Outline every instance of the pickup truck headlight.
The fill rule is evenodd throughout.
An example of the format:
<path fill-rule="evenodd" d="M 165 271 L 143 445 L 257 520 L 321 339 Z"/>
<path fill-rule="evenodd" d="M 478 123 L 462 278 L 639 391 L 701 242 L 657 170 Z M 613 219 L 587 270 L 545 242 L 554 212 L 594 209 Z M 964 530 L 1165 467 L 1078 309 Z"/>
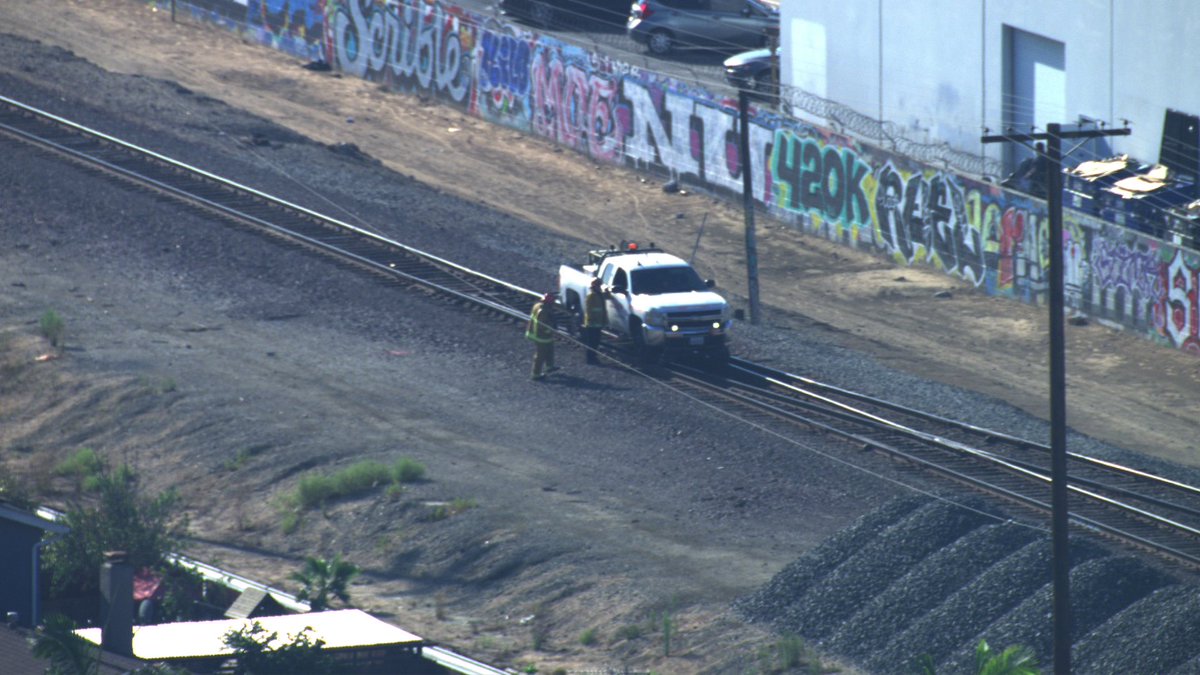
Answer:
<path fill-rule="evenodd" d="M 644 323 L 649 326 L 660 328 L 665 327 L 666 320 L 666 316 L 663 311 L 656 309 L 652 309 L 647 311 L 644 318 Z"/>
<path fill-rule="evenodd" d="M 711 327 L 713 333 L 718 333 L 724 330 L 729 324 L 731 318 L 732 312 L 731 308 L 726 304 L 721 310 L 718 320 L 714 321 Z"/>

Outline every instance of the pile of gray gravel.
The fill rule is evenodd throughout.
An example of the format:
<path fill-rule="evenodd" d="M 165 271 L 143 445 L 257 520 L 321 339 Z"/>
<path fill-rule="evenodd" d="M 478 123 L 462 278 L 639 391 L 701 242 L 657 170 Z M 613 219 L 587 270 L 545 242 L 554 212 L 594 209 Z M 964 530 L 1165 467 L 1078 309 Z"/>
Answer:
<path fill-rule="evenodd" d="M 736 610 L 750 620 L 768 624 L 781 633 L 799 635 L 873 673 L 915 672 L 919 660 L 930 657 L 940 673 L 973 673 L 976 645 L 984 639 L 997 651 L 1016 644 L 1032 649 L 1043 666 L 1053 663 L 1051 557 L 1050 534 L 973 505 L 912 497 L 891 501 L 789 565 L 759 590 L 734 602 Z M 1137 558 L 1115 554 L 1096 542 L 1081 537 L 1073 539 L 1071 582 L 1075 673 L 1200 673 L 1200 591 Z"/>

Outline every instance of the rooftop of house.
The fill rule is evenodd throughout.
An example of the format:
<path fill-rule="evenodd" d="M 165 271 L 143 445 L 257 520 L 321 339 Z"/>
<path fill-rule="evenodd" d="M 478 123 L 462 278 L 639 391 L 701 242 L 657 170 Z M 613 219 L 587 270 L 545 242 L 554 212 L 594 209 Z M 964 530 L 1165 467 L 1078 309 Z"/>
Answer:
<path fill-rule="evenodd" d="M 398 646 L 419 647 L 425 642 L 422 638 L 378 619 L 357 608 L 333 611 L 252 618 L 186 622 L 139 626 L 133 626 L 133 655 L 146 660 L 163 660 L 228 656 L 235 652 L 224 643 L 224 636 L 231 631 L 238 631 L 257 622 L 269 633 L 278 633 L 279 639 L 285 642 L 311 627 L 310 639 L 323 641 L 325 649 L 342 649 L 381 646 Z M 74 632 L 93 644 L 101 644 L 100 628 L 83 628 Z"/>

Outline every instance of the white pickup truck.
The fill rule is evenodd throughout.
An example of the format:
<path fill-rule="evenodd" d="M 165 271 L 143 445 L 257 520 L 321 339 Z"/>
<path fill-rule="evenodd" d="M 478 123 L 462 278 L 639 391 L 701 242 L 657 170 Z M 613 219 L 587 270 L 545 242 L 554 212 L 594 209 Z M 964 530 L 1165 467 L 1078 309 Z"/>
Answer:
<path fill-rule="evenodd" d="M 583 300 L 593 279 L 598 278 L 609 295 L 606 301 L 608 330 L 631 340 L 641 356 L 649 360 L 686 354 L 699 355 L 723 364 L 729 357 L 726 335 L 732 313 L 726 300 L 711 290 L 714 282 L 702 280 L 688 262 L 653 247 L 639 248 L 636 243 L 622 242 L 620 247 L 590 251 L 587 264 L 580 265 L 561 265 L 559 272 L 559 301 L 578 318 L 582 313 Z"/>

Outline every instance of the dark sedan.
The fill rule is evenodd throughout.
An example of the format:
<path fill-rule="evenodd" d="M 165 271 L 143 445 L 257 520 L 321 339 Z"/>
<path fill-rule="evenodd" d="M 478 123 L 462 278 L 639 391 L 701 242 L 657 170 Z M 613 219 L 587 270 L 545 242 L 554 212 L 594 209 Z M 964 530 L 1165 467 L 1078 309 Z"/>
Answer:
<path fill-rule="evenodd" d="M 620 28 L 624 26 L 630 13 L 631 4 L 630 0 L 499 0 L 499 7 L 502 13 L 544 28 L 562 28 L 566 29 L 607 27 L 612 28 Z"/>
<path fill-rule="evenodd" d="M 746 90 L 769 98 L 777 96 L 779 92 L 779 63 L 778 52 L 767 49 L 757 49 L 733 55 L 724 61 L 725 76 L 728 83 L 737 88 Z"/>
<path fill-rule="evenodd" d="M 652 54 L 663 55 L 677 49 L 705 49 L 730 52 L 769 45 L 772 35 L 778 36 L 780 18 L 777 0 L 642 0 L 632 6 L 626 33 L 634 41 L 644 45 Z"/>

